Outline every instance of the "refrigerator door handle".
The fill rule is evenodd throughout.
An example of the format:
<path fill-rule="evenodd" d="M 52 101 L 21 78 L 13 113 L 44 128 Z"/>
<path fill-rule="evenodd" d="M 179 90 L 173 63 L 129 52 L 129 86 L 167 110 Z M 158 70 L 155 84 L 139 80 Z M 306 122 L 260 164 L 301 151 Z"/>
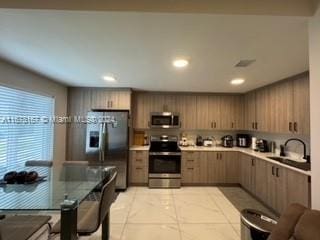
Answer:
<path fill-rule="evenodd" d="M 104 127 L 105 123 L 101 123 L 100 125 L 99 138 L 99 161 L 103 161 L 104 159 Z"/>

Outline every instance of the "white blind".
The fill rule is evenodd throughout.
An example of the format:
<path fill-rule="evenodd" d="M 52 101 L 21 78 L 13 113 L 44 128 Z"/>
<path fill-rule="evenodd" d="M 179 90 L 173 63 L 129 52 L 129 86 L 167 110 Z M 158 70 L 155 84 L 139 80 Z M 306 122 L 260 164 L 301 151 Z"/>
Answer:
<path fill-rule="evenodd" d="M 53 123 L 50 121 L 45 121 L 54 116 L 54 98 L 23 91 L 0 86 L 0 171 L 1 177 L 7 169 L 13 170 L 15 167 L 24 165 L 25 162 L 29 160 L 52 160 L 53 156 Z"/>

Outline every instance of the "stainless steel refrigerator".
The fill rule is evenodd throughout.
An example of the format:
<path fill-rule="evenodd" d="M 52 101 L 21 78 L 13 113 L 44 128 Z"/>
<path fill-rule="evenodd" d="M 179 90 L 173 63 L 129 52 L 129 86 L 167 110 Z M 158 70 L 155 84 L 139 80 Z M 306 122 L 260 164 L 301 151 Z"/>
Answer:
<path fill-rule="evenodd" d="M 125 190 L 127 187 L 129 145 L 128 130 L 128 111 L 102 111 L 96 111 L 88 112 L 87 119 L 86 148 L 86 156 L 91 165 L 98 164 L 96 165 L 116 166 L 118 174 L 116 185 L 117 189 Z"/>

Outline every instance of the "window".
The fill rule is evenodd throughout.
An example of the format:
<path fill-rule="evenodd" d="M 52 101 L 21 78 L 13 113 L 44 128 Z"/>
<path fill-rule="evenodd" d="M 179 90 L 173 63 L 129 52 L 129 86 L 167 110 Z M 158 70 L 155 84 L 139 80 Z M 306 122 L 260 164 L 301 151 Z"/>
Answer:
<path fill-rule="evenodd" d="M 54 98 L 23 91 L 0 86 L 0 176 L 2 176 L 7 169 L 14 170 L 16 166 L 23 166 L 26 161 L 31 160 L 52 160 L 53 156 L 53 125 L 51 121 L 47 121 L 54 115 Z"/>

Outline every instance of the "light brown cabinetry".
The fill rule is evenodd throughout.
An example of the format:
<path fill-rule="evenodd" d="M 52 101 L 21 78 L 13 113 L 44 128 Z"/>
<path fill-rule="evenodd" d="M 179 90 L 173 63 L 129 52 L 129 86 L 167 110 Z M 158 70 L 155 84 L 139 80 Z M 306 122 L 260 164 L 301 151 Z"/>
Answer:
<path fill-rule="evenodd" d="M 148 182 L 148 151 L 130 151 L 129 170 L 129 182 L 132 184 L 147 184 Z"/>
<path fill-rule="evenodd" d="M 256 91 L 251 91 L 244 96 L 244 128 L 247 130 L 256 130 L 257 123 L 256 116 Z"/>
<path fill-rule="evenodd" d="M 242 187 L 253 194 L 255 194 L 255 171 L 254 164 L 255 158 L 251 156 L 245 154 L 241 154 L 240 159 L 240 172 L 241 170 L 240 179 L 240 183 Z"/>
<path fill-rule="evenodd" d="M 212 184 L 225 183 L 226 183 L 226 162 L 222 152 L 208 152 L 208 183 Z"/>
<path fill-rule="evenodd" d="M 311 207 L 311 197 L 310 195 L 311 191 L 310 187 L 311 187 L 309 179 L 311 179 L 309 177 L 303 174 L 287 169 L 287 205 L 294 203 L 298 203 L 303 205 L 307 207 Z"/>
<path fill-rule="evenodd" d="M 197 129 L 197 114 L 195 114 L 197 110 L 196 97 L 195 95 L 179 95 L 176 100 L 177 106 L 177 111 L 180 115 L 181 128 L 184 129 Z"/>
<path fill-rule="evenodd" d="M 142 93 L 135 93 L 134 97 L 133 98 L 134 103 L 133 112 L 133 124 L 134 128 L 139 129 L 144 129 L 149 128 L 150 115 L 151 109 L 151 96 L 150 94 Z"/>
<path fill-rule="evenodd" d="M 182 180 L 181 180 L 183 184 L 203 184 L 207 183 L 207 154 L 204 152 L 195 152 L 187 151 L 182 153 L 182 159 L 181 168 Z"/>
<path fill-rule="evenodd" d="M 221 97 L 218 95 L 210 95 L 208 99 L 208 108 L 210 129 L 221 129 L 221 121 L 222 123 L 221 114 Z"/>
<path fill-rule="evenodd" d="M 201 95 L 196 97 L 196 109 L 197 123 L 196 125 L 197 129 L 210 129 L 211 127 L 211 125 L 209 119 L 209 96 L 203 95 Z"/>
<path fill-rule="evenodd" d="M 310 99 L 309 78 L 305 76 L 305 77 L 300 78 L 293 81 L 293 131 L 298 134 L 309 135 L 310 135 Z"/>
<path fill-rule="evenodd" d="M 270 130 L 271 120 L 271 107 L 273 103 L 270 98 L 270 90 L 267 86 L 256 91 L 256 113 L 255 130 L 260 131 L 266 132 Z"/>
<path fill-rule="evenodd" d="M 131 106 L 131 91 L 120 91 L 101 88 L 94 88 L 90 90 L 91 92 L 91 108 L 94 109 L 107 109 L 126 110 L 130 110 Z"/>
<path fill-rule="evenodd" d="M 220 129 L 227 130 L 233 130 L 242 129 L 243 117 L 243 100 L 242 96 L 238 95 L 226 95 L 220 97 L 220 118 L 221 122 L 220 125 Z"/>

